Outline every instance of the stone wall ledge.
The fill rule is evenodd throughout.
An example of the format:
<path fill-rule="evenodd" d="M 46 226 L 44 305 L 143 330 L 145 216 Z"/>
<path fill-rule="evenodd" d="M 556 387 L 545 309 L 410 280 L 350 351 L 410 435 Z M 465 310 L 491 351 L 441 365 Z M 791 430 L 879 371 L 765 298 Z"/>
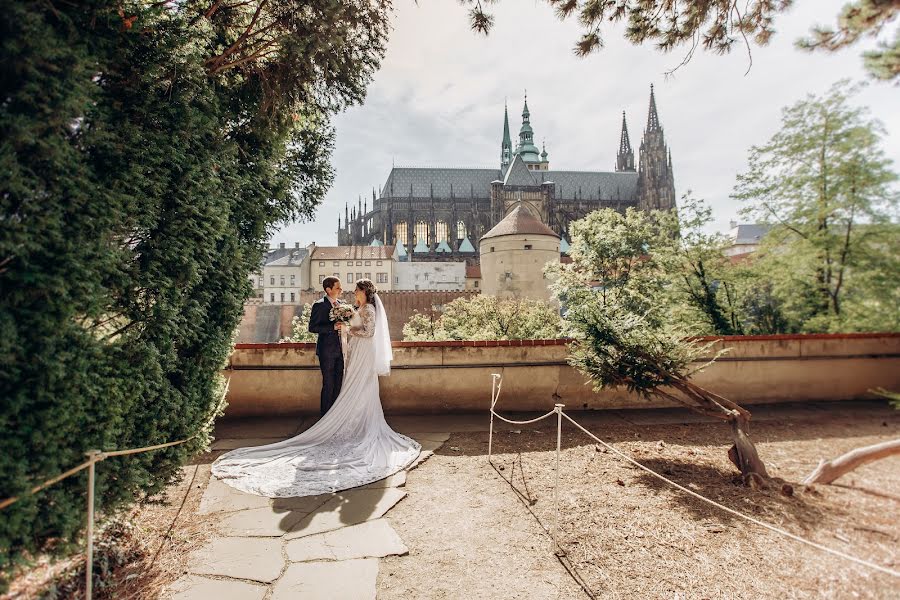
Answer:
<path fill-rule="evenodd" d="M 572 409 L 590 409 L 668 406 L 616 389 L 594 392 L 588 380 L 568 363 L 567 339 L 543 340 L 479 340 L 428 342 L 393 342 L 394 356 L 391 376 L 380 379 L 382 403 L 387 413 L 425 413 L 484 410 L 489 402 L 491 373 L 504 373 L 502 408 L 507 411 L 542 411 L 552 408 L 555 393 Z M 816 400 L 872 399 L 872 388 L 900 389 L 900 333 L 863 333 L 755 336 L 715 336 L 696 339 L 711 343 L 711 351 L 728 350 L 715 363 L 694 375 L 695 382 L 743 404 Z M 317 413 L 321 381 L 314 344 L 275 343 L 271 344 L 236 344 L 227 369 L 231 377 L 228 416 Z"/>

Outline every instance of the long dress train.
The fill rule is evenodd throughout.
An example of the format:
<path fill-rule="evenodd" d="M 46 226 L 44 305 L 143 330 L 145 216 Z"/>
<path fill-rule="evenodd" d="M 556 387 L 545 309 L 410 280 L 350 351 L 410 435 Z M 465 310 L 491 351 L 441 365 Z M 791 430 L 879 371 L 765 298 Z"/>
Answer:
<path fill-rule="evenodd" d="M 268 445 L 237 449 L 224 454 L 212 464 L 212 473 L 229 485 L 245 492 L 268 497 L 298 497 L 345 490 L 383 479 L 405 468 L 418 457 L 421 447 L 417 442 L 392 430 L 385 421 L 380 399 L 374 338 L 375 327 L 387 327 L 386 321 L 376 323 L 376 309 L 370 304 L 365 304 L 350 322 L 349 356 L 341 391 L 332 408 L 310 429 L 292 438 Z"/>

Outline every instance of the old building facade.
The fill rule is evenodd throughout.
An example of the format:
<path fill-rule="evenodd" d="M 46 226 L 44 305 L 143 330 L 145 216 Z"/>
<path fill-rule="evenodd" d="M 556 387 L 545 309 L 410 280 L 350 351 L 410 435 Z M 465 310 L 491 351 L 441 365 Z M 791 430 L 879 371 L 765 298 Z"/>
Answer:
<path fill-rule="evenodd" d="M 376 244 L 397 245 L 400 260 L 435 261 L 478 259 L 480 238 L 500 222 L 514 205 L 522 203 L 567 244 L 569 223 L 603 207 L 671 210 L 676 205 L 672 161 L 658 114 L 654 92 L 651 86 L 647 123 L 642 137 L 636 166 L 624 113 L 615 171 L 568 171 L 551 169 L 548 152 L 535 146 L 530 110 L 525 99 L 518 142 L 514 147 L 510 136 L 508 115 L 505 110 L 499 168 L 472 169 L 394 167 L 379 191 L 373 190 L 371 201 L 360 198 L 356 206 L 346 205 L 343 219 L 338 217 L 338 244 L 342 246 Z"/>

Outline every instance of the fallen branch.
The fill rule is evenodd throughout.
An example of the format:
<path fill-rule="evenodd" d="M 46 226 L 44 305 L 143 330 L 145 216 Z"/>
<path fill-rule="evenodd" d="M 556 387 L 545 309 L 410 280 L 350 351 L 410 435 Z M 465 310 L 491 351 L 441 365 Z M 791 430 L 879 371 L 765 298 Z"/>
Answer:
<path fill-rule="evenodd" d="M 864 464 L 895 455 L 900 455 L 900 439 L 898 439 L 855 449 L 830 461 L 822 460 L 814 471 L 802 482 L 807 485 L 814 484 L 829 484 L 845 474 Z"/>

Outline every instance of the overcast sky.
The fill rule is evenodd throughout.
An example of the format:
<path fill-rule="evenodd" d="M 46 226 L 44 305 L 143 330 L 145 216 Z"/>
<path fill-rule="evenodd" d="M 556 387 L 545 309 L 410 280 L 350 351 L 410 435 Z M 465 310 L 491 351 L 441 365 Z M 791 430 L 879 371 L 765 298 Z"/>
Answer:
<path fill-rule="evenodd" d="M 744 171 L 749 148 L 768 140 L 779 128 L 781 109 L 811 93 L 822 94 L 839 79 L 865 80 L 860 53 L 872 43 L 833 54 L 800 52 L 792 44 L 816 23 L 833 24 L 844 0 L 798 0 L 792 10 L 776 19 L 777 32 L 768 48 L 752 47 L 752 69 L 744 46 L 724 57 L 697 51 L 692 60 L 667 79 L 663 75 L 681 62 L 684 50 L 662 55 L 651 46 L 632 46 L 623 39 L 620 28 L 605 26 L 605 49 L 585 59 L 571 53 L 580 31 L 576 20 L 558 21 L 544 1 L 504 0 L 490 7 L 497 20 L 488 37 L 470 32 L 466 12 L 455 0 L 396 0 L 388 52 L 364 103 L 336 117 L 335 181 L 314 222 L 284 224 L 271 242 L 335 245 L 338 215 L 361 195 L 371 201 L 372 189 L 384 184 L 392 166 L 498 167 L 504 100 L 509 101 L 511 133 L 515 142 L 521 121 L 523 93 L 526 88 L 536 143 L 546 140 L 551 170 L 614 170 L 622 110 L 626 111 L 632 144 L 637 149 L 647 116 L 650 83 L 655 86 L 659 114 L 672 155 L 677 197 L 689 189 L 713 205 L 716 229 L 724 232 L 741 207 L 729 198 L 737 173 Z M 882 146 L 895 163 L 900 159 L 900 88 L 874 81 L 856 97 L 888 130 Z"/>

